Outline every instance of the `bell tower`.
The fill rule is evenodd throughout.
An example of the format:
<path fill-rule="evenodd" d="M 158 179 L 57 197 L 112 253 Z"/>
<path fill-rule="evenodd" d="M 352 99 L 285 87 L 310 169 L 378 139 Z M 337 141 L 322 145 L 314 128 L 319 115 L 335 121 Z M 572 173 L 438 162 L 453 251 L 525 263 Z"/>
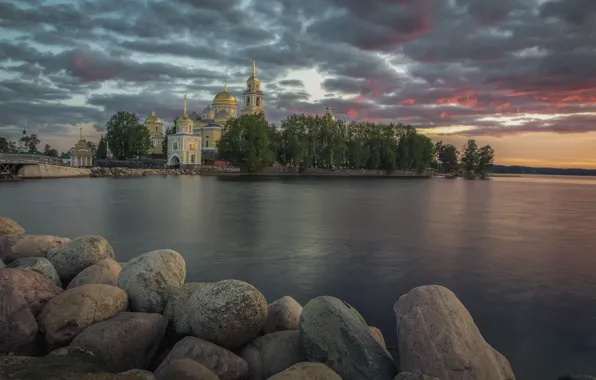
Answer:
<path fill-rule="evenodd" d="M 260 81 L 256 75 L 256 63 L 253 55 L 252 68 L 252 74 L 247 81 L 247 87 L 245 91 L 243 91 L 243 105 L 242 114 L 254 114 L 264 112 L 263 105 L 263 98 L 264 94 L 261 90 L 260 85 Z"/>

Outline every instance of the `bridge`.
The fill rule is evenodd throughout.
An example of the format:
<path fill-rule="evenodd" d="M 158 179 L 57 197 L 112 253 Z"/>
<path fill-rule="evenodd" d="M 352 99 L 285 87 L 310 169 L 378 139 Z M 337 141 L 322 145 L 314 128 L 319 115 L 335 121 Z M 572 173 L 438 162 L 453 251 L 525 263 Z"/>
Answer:
<path fill-rule="evenodd" d="M 31 165 L 37 165 L 41 164 L 61 166 L 69 166 L 69 164 L 65 164 L 62 159 L 48 156 L 24 153 L 0 153 L 0 179 L 5 178 L 14 178 L 18 177 L 19 170 L 24 166 Z"/>

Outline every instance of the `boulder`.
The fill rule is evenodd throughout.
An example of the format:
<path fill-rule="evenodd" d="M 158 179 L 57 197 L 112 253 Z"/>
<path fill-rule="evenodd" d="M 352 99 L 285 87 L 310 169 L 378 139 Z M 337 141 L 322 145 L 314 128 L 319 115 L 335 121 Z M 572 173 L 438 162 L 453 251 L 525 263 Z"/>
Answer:
<path fill-rule="evenodd" d="M 370 332 L 377 342 L 384 348 L 386 348 L 386 344 L 383 336 L 381 331 L 377 328 L 373 326 L 369 326 L 368 328 Z"/>
<path fill-rule="evenodd" d="M 308 361 L 321 362 L 325 364 L 346 380 L 368 379 L 373 380 L 393 380 L 397 372 L 392 359 L 388 352 L 378 343 L 370 332 L 368 326 L 360 314 L 349 305 L 334 297 L 323 296 L 315 298 L 307 303 L 300 318 L 301 346 Z"/>
<path fill-rule="evenodd" d="M 190 359 L 178 359 L 171 362 L 163 368 L 157 376 L 157 380 L 220 380 L 220 378 L 202 364 Z"/>
<path fill-rule="evenodd" d="M 489 345 L 483 338 L 469 313 L 453 292 L 441 286 L 430 285 L 418 287 L 400 297 L 394 308 L 397 321 L 397 333 L 400 362 L 402 371 L 432 375 L 441 380 L 511 380 L 515 379 L 509 362 Z"/>
<path fill-rule="evenodd" d="M 183 284 L 181 287 L 173 289 L 171 293 L 168 296 L 166 305 L 163 314 L 169 320 L 171 329 L 177 334 L 186 336 L 192 334 L 192 329 L 190 323 L 190 313 L 191 309 L 188 301 L 193 294 L 208 283 L 191 282 Z"/>
<path fill-rule="evenodd" d="M 107 258 L 114 259 L 114 252 L 112 248 L 105 238 L 95 235 L 86 235 L 74 239 L 68 244 L 62 247 L 53 249 L 47 253 L 47 257 L 56 269 L 63 282 L 66 283 L 73 279 L 79 272 L 101 260 Z"/>
<path fill-rule="evenodd" d="M 294 330 L 298 330 L 299 326 L 299 321 L 303 308 L 298 302 L 291 297 L 285 296 L 269 304 L 267 310 L 267 319 L 263 329 L 265 334 L 273 333 L 277 331 Z"/>
<path fill-rule="evenodd" d="M 11 219 L 6 217 L 0 217 L 0 236 L 5 235 L 11 235 L 24 234 L 25 230 L 18 223 Z"/>
<path fill-rule="evenodd" d="M 75 336 L 88 327 L 94 324 L 110 318 L 127 309 L 128 303 L 128 296 L 122 289 L 112 286 L 100 284 L 88 284 L 67 290 L 49 301 L 38 316 L 40 331 L 45 334 L 45 339 L 51 347 L 58 347 L 68 345 Z"/>
<path fill-rule="evenodd" d="M 17 356 L 4 356 L 0 357 L 0 379 L 21 380 L 142 380 L 145 379 L 138 374 L 118 374 L 108 373 L 101 362 L 95 358 L 86 356 L 68 355 L 62 356 L 29 357 Z"/>
<path fill-rule="evenodd" d="M 53 266 L 49 260 L 43 257 L 27 257 L 25 258 L 17 259 L 8 265 L 9 268 L 16 268 L 34 271 L 42 275 L 58 287 L 62 287 L 62 283 L 58 274 L 56 270 Z"/>
<path fill-rule="evenodd" d="M 149 371 L 140 369 L 134 369 L 128 371 L 122 372 L 122 375 L 135 375 L 137 376 L 139 380 L 156 380 L 156 379 L 153 373 Z"/>
<path fill-rule="evenodd" d="M 161 371 L 172 362 L 178 359 L 191 359 L 205 366 L 222 380 L 243 380 L 247 378 L 249 373 L 248 365 L 244 359 L 225 349 L 214 344 L 198 338 L 192 337 L 185 337 L 177 343 L 155 372 L 156 377 L 160 380 Z"/>
<path fill-rule="evenodd" d="M 439 380 L 435 377 L 426 375 L 414 374 L 413 374 L 409 372 L 403 372 L 399 374 L 398 374 L 394 380 Z"/>
<path fill-rule="evenodd" d="M 102 284 L 114 286 L 118 286 L 118 277 L 121 271 L 121 266 L 117 262 L 110 258 L 106 258 L 98 261 L 98 262 L 86 268 L 79 273 L 75 277 L 68 285 L 66 289 L 70 289 L 81 285 L 90 284 Z"/>
<path fill-rule="evenodd" d="M 130 300 L 131 311 L 142 312 L 163 313 L 170 292 L 183 285 L 186 275 L 186 267 L 184 259 L 178 252 L 167 249 L 148 252 L 135 258 L 130 261 L 123 267 L 118 279 L 118 285 L 128 293 Z"/>
<path fill-rule="evenodd" d="M 267 304 L 264 296 L 254 287 L 248 283 L 236 280 L 225 280 L 206 285 L 193 294 L 189 301 L 189 306 L 192 310 L 190 319 L 193 333 L 197 337 L 208 340 L 228 349 L 236 349 L 241 347 L 256 336 L 263 326 L 267 317 Z"/>
<path fill-rule="evenodd" d="M 159 314 L 123 312 L 109 319 L 90 326 L 77 335 L 71 343 L 70 347 L 82 349 L 91 352 L 103 362 L 112 371 L 122 372 L 133 369 L 143 369 L 147 368 L 165 333 L 167 325 L 167 319 Z"/>
<path fill-rule="evenodd" d="M 20 259 L 30 257 L 45 257 L 50 250 L 62 247 L 69 243 L 71 241 L 69 238 L 59 237 L 48 235 L 38 235 L 23 234 L 19 235 L 10 235 L 0 236 L 0 258 L 7 263 Z"/>
<path fill-rule="evenodd" d="M 269 380 L 342 380 L 342 378 L 330 368 L 323 364 L 319 363 L 304 362 L 295 365 L 282 372 L 279 373 L 269 378 Z M 365 377 L 364 379 L 369 379 Z"/>
<path fill-rule="evenodd" d="M 0 286 L 5 286 L 11 288 L 19 293 L 26 301 L 34 316 L 38 314 L 48 301 L 64 291 L 52 283 L 44 276 L 34 271 L 12 268 L 4 268 L 0 270 Z"/>
<path fill-rule="evenodd" d="M 258 338 L 252 341 L 245 346 L 240 353 L 240 356 L 248 363 L 251 380 L 264 380 L 298 363 L 306 361 L 300 346 L 300 335 L 299 331 L 279 331 Z"/>
<path fill-rule="evenodd" d="M 35 341 L 38 330 L 38 326 L 36 321 L 24 298 L 15 290 L 4 286 L 0 286 L 0 354 L 15 353 L 19 353 L 20 349 L 27 346 Z"/>

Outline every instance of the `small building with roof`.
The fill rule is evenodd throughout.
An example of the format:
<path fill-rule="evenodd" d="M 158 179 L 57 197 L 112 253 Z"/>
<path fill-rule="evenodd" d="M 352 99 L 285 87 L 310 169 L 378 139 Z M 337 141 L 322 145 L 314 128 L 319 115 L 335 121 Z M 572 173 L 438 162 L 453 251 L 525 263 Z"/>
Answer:
<path fill-rule="evenodd" d="M 70 166 L 75 167 L 93 167 L 93 153 L 92 149 L 83 138 L 82 131 L 82 127 L 80 130 L 80 138 L 76 145 L 70 150 Z"/>

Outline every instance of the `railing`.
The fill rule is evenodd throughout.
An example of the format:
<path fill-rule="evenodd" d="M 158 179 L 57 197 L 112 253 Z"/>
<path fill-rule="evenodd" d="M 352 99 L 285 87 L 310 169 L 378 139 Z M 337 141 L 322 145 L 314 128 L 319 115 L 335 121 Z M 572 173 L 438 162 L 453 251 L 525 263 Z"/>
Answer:
<path fill-rule="evenodd" d="M 61 158 L 49 157 L 50 156 L 21 153 L 0 153 L 0 163 L 25 164 L 38 164 L 43 163 L 47 164 L 65 166 L 69 166 L 69 164 L 65 164 Z"/>

